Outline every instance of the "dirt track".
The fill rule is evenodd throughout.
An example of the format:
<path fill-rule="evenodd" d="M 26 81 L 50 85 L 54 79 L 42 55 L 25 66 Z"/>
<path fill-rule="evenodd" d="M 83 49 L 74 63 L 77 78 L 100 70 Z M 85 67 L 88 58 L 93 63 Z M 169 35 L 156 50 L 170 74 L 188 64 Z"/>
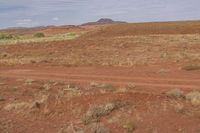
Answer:
<path fill-rule="evenodd" d="M 191 72 L 187 72 L 182 70 L 168 70 L 169 72 L 162 73 L 157 71 L 155 67 L 145 68 L 130 68 L 96 67 L 77 67 L 71 68 L 49 67 L 51 68 L 45 67 L 36 68 L 34 67 L 25 67 L 23 68 L 4 68 L 0 69 L 0 73 L 3 77 L 28 79 L 41 80 L 56 80 L 61 81 L 74 82 L 84 84 L 88 84 L 93 81 L 104 83 L 111 83 L 117 85 L 121 85 L 123 86 L 129 84 L 133 84 L 140 87 L 153 89 L 154 88 L 157 90 L 164 89 L 168 89 L 179 88 L 189 90 L 199 89 L 200 83 L 200 71 Z"/>

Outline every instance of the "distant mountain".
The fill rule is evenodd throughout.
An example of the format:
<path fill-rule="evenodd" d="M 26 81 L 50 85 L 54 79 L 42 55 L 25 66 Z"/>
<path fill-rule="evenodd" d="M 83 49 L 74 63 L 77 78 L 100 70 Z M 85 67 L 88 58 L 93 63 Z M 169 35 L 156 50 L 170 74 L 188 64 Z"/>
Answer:
<path fill-rule="evenodd" d="M 25 33 L 23 32 L 27 33 L 25 32 L 31 32 L 41 30 L 43 30 L 47 27 L 43 26 L 39 26 L 37 27 L 9 27 L 4 29 L 0 29 L 0 32 L 4 33 L 8 33 L 13 34 L 20 32 L 18 33 Z"/>
<path fill-rule="evenodd" d="M 13 34 L 13 35 L 18 34 L 16 35 L 33 34 L 38 32 L 42 32 L 46 34 L 51 34 L 64 33 L 72 31 L 83 31 L 84 29 L 83 27 L 72 25 L 64 25 L 60 26 L 48 25 L 50 26 L 46 26 L 30 27 L 13 27 L 5 29 L 0 29 L 0 33 Z"/>
<path fill-rule="evenodd" d="M 82 24 L 83 25 L 95 25 L 108 24 L 122 23 L 126 23 L 127 22 L 119 21 L 115 21 L 111 19 L 107 18 L 102 18 L 97 21 L 95 22 L 90 22 Z"/>

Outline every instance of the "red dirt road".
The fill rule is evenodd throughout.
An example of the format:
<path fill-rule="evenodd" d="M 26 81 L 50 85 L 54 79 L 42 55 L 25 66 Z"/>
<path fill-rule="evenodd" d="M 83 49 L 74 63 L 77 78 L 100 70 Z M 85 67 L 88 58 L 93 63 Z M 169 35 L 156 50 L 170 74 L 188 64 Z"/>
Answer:
<path fill-rule="evenodd" d="M 34 67 L 24 66 L 26 67 L 4 68 L 0 68 L 0 75 L 4 77 L 14 78 L 18 79 L 20 78 L 24 79 L 43 80 L 56 80 L 61 81 L 74 82 L 82 84 L 88 84 L 93 81 L 101 83 L 111 83 L 120 86 L 128 85 L 129 84 L 133 84 L 139 87 L 143 88 L 147 88 L 151 90 L 153 89 L 158 90 L 180 88 L 186 91 L 191 90 L 200 89 L 200 71 L 191 71 L 187 72 L 178 68 L 174 69 L 170 68 L 166 69 L 167 72 L 162 73 L 157 66 L 152 66 L 141 68 L 143 67 L 130 68 L 108 67 L 71 67 L 67 68 L 61 67 L 48 67 L 44 66 L 40 67 Z"/>

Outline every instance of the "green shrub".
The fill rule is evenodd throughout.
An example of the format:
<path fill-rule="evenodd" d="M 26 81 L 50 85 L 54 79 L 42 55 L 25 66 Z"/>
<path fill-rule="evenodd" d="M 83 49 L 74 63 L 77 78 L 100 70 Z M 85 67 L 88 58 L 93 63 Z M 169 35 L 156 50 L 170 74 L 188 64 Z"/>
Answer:
<path fill-rule="evenodd" d="M 72 32 L 66 34 L 69 36 L 76 36 L 76 33 Z"/>
<path fill-rule="evenodd" d="M 44 33 L 38 32 L 39 33 L 35 33 L 34 36 L 35 37 L 39 38 L 44 37 L 45 37 Z"/>
<path fill-rule="evenodd" d="M 26 82 L 26 84 L 30 85 L 35 81 L 31 79 L 27 79 L 25 82 Z"/>
<path fill-rule="evenodd" d="M 5 40 L 14 39 L 14 36 L 10 34 L 0 34 L 0 40 Z"/>
<path fill-rule="evenodd" d="M 115 88 L 115 86 L 113 84 L 109 83 L 105 83 L 101 85 L 102 90 L 103 89 L 110 90 L 114 90 Z"/>

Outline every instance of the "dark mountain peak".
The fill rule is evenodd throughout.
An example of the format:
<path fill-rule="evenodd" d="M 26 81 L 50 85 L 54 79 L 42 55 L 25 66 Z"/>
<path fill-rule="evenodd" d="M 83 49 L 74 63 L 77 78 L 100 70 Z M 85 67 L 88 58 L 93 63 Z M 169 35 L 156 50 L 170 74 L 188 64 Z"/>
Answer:
<path fill-rule="evenodd" d="M 90 22 L 82 24 L 83 25 L 95 25 L 108 24 L 122 23 L 126 23 L 127 22 L 119 21 L 115 21 L 111 19 L 107 18 L 102 18 L 97 21 L 95 22 Z"/>
<path fill-rule="evenodd" d="M 103 23 L 111 23 L 115 22 L 111 19 L 107 18 L 102 18 L 100 19 L 96 22 Z"/>

